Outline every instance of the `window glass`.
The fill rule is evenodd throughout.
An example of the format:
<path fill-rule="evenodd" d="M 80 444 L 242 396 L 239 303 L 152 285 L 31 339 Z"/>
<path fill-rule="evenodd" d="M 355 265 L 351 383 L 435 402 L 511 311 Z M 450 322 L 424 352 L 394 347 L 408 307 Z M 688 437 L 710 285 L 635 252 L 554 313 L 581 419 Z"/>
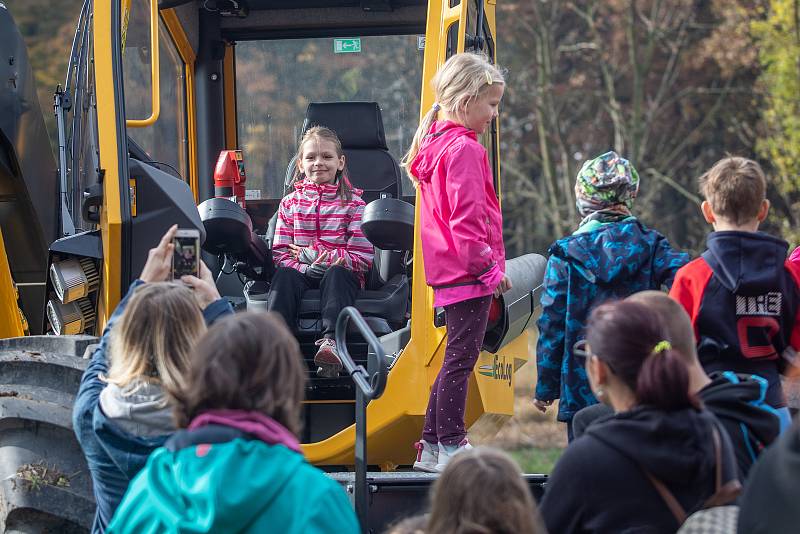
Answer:
<path fill-rule="evenodd" d="M 156 124 L 143 128 L 127 128 L 128 135 L 149 154 L 152 160 L 173 168 L 184 180 L 188 179 L 188 147 L 186 121 L 185 82 L 185 67 L 176 47 L 163 21 L 159 19 L 159 55 L 160 113 Z M 123 54 L 125 106 L 127 119 L 145 119 L 152 114 L 151 95 L 152 87 L 151 72 L 149 0 L 132 0 L 129 21 Z"/>
<path fill-rule="evenodd" d="M 239 144 L 244 153 L 248 176 L 247 189 L 260 189 L 263 200 L 281 198 L 288 164 L 295 153 L 307 105 L 312 102 L 349 101 L 374 101 L 380 104 L 388 148 L 398 162 L 410 144 L 418 124 L 423 55 L 422 40 L 416 35 L 386 35 L 355 38 L 339 44 L 340 53 L 335 52 L 336 38 L 322 38 L 239 42 L 236 46 L 237 123 Z M 414 195 L 414 189 L 404 176 L 403 195 Z M 360 47 L 360 51 L 341 53 L 342 48 L 354 50 Z"/>

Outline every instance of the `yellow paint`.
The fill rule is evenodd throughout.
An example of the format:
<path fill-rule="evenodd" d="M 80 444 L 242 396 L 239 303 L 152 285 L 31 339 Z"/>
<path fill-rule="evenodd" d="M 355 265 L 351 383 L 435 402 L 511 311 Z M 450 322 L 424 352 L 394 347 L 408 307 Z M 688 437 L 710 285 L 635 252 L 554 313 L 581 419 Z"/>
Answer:
<path fill-rule="evenodd" d="M 189 184 L 195 198 L 195 202 L 199 202 L 199 192 L 197 150 L 196 119 L 195 84 L 195 72 L 196 52 L 192 47 L 186 34 L 174 9 L 168 9 L 161 12 L 162 18 L 178 50 L 185 67 L 186 81 L 186 101 L 187 123 Z"/>
<path fill-rule="evenodd" d="M 119 172 L 117 117 L 118 108 L 114 92 L 113 65 L 111 31 L 113 22 L 111 16 L 111 2 L 94 2 L 93 31 L 94 66 L 95 70 L 98 139 L 102 140 L 99 146 L 99 163 L 104 172 L 103 188 L 104 198 L 101 214 L 100 226 L 103 248 L 102 280 L 98 301 L 97 332 L 101 332 L 109 316 L 121 298 L 121 283 L 122 247 L 121 228 L 122 224 L 121 207 L 122 195 Z"/>
<path fill-rule="evenodd" d="M 415 234 L 413 274 L 411 340 L 391 370 L 384 395 L 369 404 L 367 409 L 368 463 L 387 467 L 411 464 L 415 453 L 412 444 L 420 437 L 430 389 L 442 364 L 446 335 L 445 328 L 436 328 L 433 324 L 433 292 L 425 283 L 420 234 Z M 457 50 L 463 52 L 467 2 L 463 1 L 454 8 L 449 8 L 449 0 L 430 0 L 428 4 L 428 11 L 421 94 L 420 118 L 429 110 L 435 100 L 429 81 L 446 59 L 447 31 L 454 22 L 459 22 L 459 40 Z M 513 371 L 509 379 L 506 372 L 489 377 L 474 373 L 470 379 L 466 418 L 466 423 L 488 425 L 498 429 L 513 413 Z M 323 441 L 303 445 L 304 454 L 312 463 L 326 465 L 353 465 L 355 431 L 353 425 Z M 497 363 L 509 366 L 514 370 L 527 360 L 527 335 L 523 335 L 499 351 Z M 487 23 L 496 39 L 494 4 L 485 5 Z M 481 353 L 478 366 L 495 364 L 495 355 Z M 415 228 L 419 228 L 419 199 L 416 201 Z"/>
<path fill-rule="evenodd" d="M 148 118 L 140 120 L 134 119 L 129 119 L 125 122 L 128 128 L 141 128 L 153 125 L 157 121 L 160 114 L 160 73 L 159 60 L 160 50 L 159 45 L 158 0 L 150 0 L 150 25 L 151 79 L 151 114 Z"/>
<path fill-rule="evenodd" d="M 23 316 L 18 304 L 18 294 L 12 278 L 1 229 L 0 231 L 0 338 L 4 338 L 17 337 L 25 335 L 25 328 L 23 324 Z"/>
<path fill-rule="evenodd" d="M 233 43 L 226 43 L 223 64 L 224 117 L 225 135 L 225 145 L 227 149 L 234 150 L 238 148 L 238 138 L 236 114 L 237 113 L 236 102 L 235 67 L 235 52 Z"/>

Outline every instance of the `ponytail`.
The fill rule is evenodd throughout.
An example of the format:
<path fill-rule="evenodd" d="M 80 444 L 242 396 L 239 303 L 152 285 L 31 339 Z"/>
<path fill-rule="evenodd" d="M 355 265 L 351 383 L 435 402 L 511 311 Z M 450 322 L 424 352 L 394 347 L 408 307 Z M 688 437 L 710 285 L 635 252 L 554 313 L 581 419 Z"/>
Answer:
<path fill-rule="evenodd" d="M 660 342 L 643 362 L 636 381 L 635 395 L 639 404 L 649 405 L 665 411 L 671 411 L 684 409 L 692 407 L 699 408 L 699 402 L 695 395 L 689 393 L 689 376 L 688 369 L 680 355 L 665 342 Z"/>
<path fill-rule="evenodd" d="M 649 405 L 661 410 L 670 411 L 700 407 L 700 402 L 689 390 L 689 373 L 685 361 L 667 340 L 667 335 L 660 316 L 657 312 L 640 302 L 626 300 L 602 304 L 592 311 L 587 327 L 586 338 L 594 354 L 608 365 L 611 370 L 634 394 L 638 405 Z"/>
<path fill-rule="evenodd" d="M 410 169 L 411 164 L 419 152 L 423 139 L 429 132 L 439 110 L 444 108 L 451 117 L 464 124 L 466 108 L 471 102 L 479 97 L 480 93 L 493 84 L 505 84 L 504 73 L 483 54 L 467 53 L 459 53 L 451 56 L 439 69 L 430 81 L 436 101 L 423 117 L 416 131 L 409 149 L 402 159 L 400 164 L 406 171 L 414 184 L 418 184 L 418 177 L 414 176 Z"/>
<path fill-rule="evenodd" d="M 413 138 L 411 146 L 400 162 L 400 166 L 405 169 L 410 178 L 415 185 L 419 182 L 412 172 L 410 168 L 413 161 L 419 152 L 423 139 L 428 133 L 434 121 L 436 120 L 439 108 L 439 104 L 434 104 L 430 110 L 426 113 L 416 131 Z"/>

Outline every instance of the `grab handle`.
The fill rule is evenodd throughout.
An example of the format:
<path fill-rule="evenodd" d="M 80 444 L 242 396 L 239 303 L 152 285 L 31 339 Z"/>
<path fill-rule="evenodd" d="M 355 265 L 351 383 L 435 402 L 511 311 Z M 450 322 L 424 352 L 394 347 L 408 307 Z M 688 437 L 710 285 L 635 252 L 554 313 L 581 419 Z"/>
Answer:
<path fill-rule="evenodd" d="M 151 115 L 145 119 L 130 119 L 126 120 L 126 126 L 130 128 L 141 128 L 153 125 L 158 120 L 160 113 L 160 87 L 159 52 L 159 27 L 158 0 L 150 0 L 150 36 L 151 78 Z"/>

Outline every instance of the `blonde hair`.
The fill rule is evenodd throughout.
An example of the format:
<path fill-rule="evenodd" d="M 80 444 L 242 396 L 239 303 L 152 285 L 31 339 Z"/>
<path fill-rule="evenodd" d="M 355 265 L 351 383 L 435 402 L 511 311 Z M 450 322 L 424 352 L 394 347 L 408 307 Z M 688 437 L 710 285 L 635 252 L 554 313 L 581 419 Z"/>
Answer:
<path fill-rule="evenodd" d="M 296 164 L 294 170 L 292 180 L 292 184 L 305 178 L 299 167 L 303 153 L 303 148 L 307 142 L 313 139 L 329 141 L 334 144 L 338 158 L 341 158 L 344 154 L 341 141 L 333 130 L 323 126 L 311 126 L 303 135 L 298 145 L 298 149 L 295 158 Z M 348 201 L 352 200 L 353 191 L 350 183 L 346 177 L 347 171 L 346 165 L 345 168 L 337 173 L 336 179 L 338 183 L 337 193 L 343 201 Z"/>
<path fill-rule="evenodd" d="M 431 82 L 435 94 L 436 102 L 424 116 L 414 135 L 411 146 L 399 164 L 405 169 L 414 183 L 418 180 L 410 171 L 410 165 L 418 153 L 423 139 L 428 133 L 441 108 L 460 122 L 465 122 L 467 106 L 479 97 L 485 89 L 495 83 L 504 84 L 505 79 L 500 69 L 495 65 L 489 62 L 485 55 L 472 53 L 459 53 L 450 57 L 435 74 Z"/>
<path fill-rule="evenodd" d="M 506 452 L 486 447 L 479 447 L 458 454 L 450 461 L 442 474 L 434 483 L 431 493 L 431 511 L 427 526 L 427 532 L 439 534 L 546 534 L 535 502 L 516 464 Z"/>
<path fill-rule="evenodd" d="M 743 157 L 730 156 L 720 160 L 710 169 L 700 177 L 701 192 L 710 205 L 716 216 L 725 218 L 736 224 L 743 224 L 754 220 L 758 215 L 763 201 L 766 197 L 766 180 L 763 170 L 757 162 Z"/>
<path fill-rule="evenodd" d="M 182 386 L 190 366 L 191 354 L 195 347 L 195 343 L 206 330 L 204 319 L 192 290 L 180 283 L 172 282 L 147 283 L 136 289 L 118 323 L 111 331 L 110 344 L 110 365 L 105 381 L 119 387 L 127 393 L 132 393 L 146 383 L 161 384 L 165 391 L 170 394 Z"/>

